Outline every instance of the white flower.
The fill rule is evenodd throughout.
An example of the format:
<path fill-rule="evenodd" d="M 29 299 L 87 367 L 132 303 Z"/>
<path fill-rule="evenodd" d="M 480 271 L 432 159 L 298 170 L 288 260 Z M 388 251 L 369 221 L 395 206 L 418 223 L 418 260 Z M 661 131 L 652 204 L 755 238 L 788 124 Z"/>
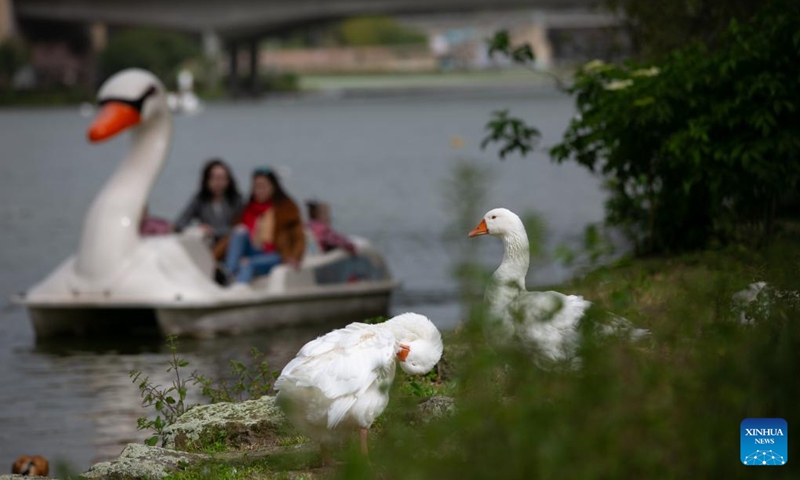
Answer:
<path fill-rule="evenodd" d="M 660 69 L 655 66 L 645 69 L 640 69 L 632 72 L 632 76 L 646 77 L 650 77 L 658 75 L 660 73 Z"/>
<path fill-rule="evenodd" d="M 627 88 L 633 84 L 633 80 L 628 79 L 626 80 L 615 80 L 608 83 L 604 85 L 604 89 L 609 91 L 620 90 Z"/>
<path fill-rule="evenodd" d="M 604 69 L 607 65 L 601 60 L 595 59 L 583 65 L 582 69 L 586 72 L 590 73 Z"/>

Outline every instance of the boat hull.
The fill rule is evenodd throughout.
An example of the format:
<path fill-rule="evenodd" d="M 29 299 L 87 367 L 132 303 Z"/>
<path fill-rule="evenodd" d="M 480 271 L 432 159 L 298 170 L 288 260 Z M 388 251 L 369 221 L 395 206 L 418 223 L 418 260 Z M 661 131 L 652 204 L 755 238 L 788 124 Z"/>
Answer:
<path fill-rule="evenodd" d="M 44 307 L 27 307 L 32 326 L 37 338 L 62 337 L 66 336 L 81 337 L 87 336 L 106 337 L 118 337 L 122 334 L 147 335 L 157 335 L 159 332 L 154 310 L 149 308 L 136 308 L 48 306 Z"/>
<path fill-rule="evenodd" d="M 390 297 L 390 292 L 374 292 L 370 294 L 353 296 L 329 296 L 321 295 L 298 302 L 294 301 L 277 301 L 266 303 L 257 303 L 233 307 L 180 309 L 164 308 L 156 310 L 157 323 L 162 334 L 206 338 L 222 335 L 234 335 L 294 326 L 324 323 L 337 323 L 344 324 L 369 318 L 388 314 Z"/>
<path fill-rule="evenodd" d="M 149 306 L 77 305 L 66 305 L 28 306 L 29 315 L 37 338 L 64 336 L 118 336 L 122 334 L 155 334 L 202 338 L 208 338 L 220 335 L 234 335 L 280 328 L 313 324 L 338 322 L 342 324 L 388 314 L 392 287 L 372 288 L 354 285 L 352 289 L 338 289 L 331 291 L 237 303 L 230 302 L 220 305 L 178 307 L 158 305 Z"/>

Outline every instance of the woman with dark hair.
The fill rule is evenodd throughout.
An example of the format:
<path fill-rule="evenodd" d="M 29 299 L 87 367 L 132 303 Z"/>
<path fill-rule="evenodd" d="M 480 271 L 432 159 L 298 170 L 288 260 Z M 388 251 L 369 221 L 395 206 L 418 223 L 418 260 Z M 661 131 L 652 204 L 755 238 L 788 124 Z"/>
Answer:
<path fill-rule="evenodd" d="M 276 264 L 285 263 L 298 267 L 305 251 L 305 236 L 300 212 L 296 204 L 285 192 L 278 178 L 271 169 L 264 167 L 254 170 L 252 177 L 252 191 L 249 202 L 242 211 L 241 220 L 231 235 L 227 250 L 225 265 L 229 274 L 235 277 L 237 283 L 245 284 L 250 282 L 254 276 L 267 274 Z"/>
<path fill-rule="evenodd" d="M 188 226 L 192 221 L 197 221 L 206 235 L 215 243 L 230 233 L 233 221 L 242 209 L 242 197 L 237 187 L 236 182 L 227 164 L 220 159 L 216 158 L 208 161 L 202 171 L 200 185 L 198 191 L 183 211 L 174 224 L 175 230 L 179 232 Z"/>

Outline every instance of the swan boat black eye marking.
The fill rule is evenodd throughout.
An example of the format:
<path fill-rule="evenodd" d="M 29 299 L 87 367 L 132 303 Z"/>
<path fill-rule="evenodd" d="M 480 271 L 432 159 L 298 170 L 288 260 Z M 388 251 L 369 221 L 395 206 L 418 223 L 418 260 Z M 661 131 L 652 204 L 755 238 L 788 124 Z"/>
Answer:
<path fill-rule="evenodd" d="M 104 99 L 97 103 L 102 106 L 110 102 L 117 102 L 125 104 L 135 109 L 140 112 L 143 106 L 144 101 L 149 97 L 156 93 L 157 89 L 155 85 L 151 85 L 137 100 L 131 100 L 113 97 Z"/>

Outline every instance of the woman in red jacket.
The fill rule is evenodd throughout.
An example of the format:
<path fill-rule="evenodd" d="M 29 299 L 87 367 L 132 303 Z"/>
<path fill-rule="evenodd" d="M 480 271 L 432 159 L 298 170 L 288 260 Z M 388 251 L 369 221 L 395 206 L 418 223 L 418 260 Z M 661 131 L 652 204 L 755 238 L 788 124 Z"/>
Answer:
<path fill-rule="evenodd" d="M 285 192 L 276 175 L 271 169 L 264 167 L 254 170 L 252 177 L 252 193 L 249 201 L 242 211 L 241 220 L 232 233 L 227 249 L 225 265 L 229 273 L 235 277 L 237 283 L 249 283 L 254 276 L 265 275 L 277 264 L 286 263 L 298 267 L 305 251 L 305 239 L 300 212 L 296 204 Z"/>

